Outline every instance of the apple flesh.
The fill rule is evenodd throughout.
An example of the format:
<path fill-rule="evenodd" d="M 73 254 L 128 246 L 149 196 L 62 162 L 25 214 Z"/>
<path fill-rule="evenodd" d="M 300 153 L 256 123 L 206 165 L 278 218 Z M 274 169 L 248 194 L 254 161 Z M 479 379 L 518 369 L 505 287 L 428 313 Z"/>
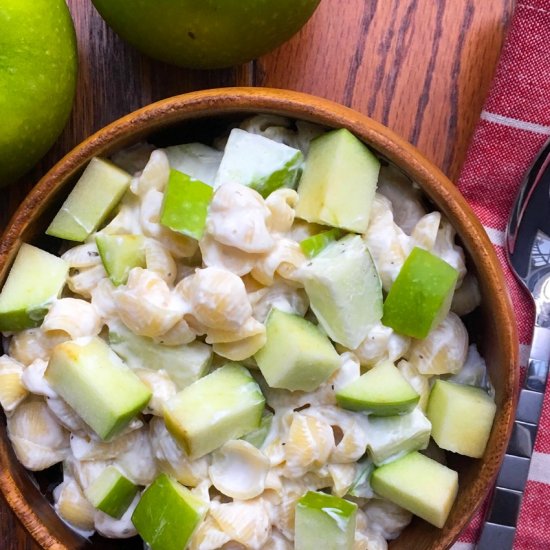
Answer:
<path fill-rule="evenodd" d="M 382 317 L 383 298 L 381 282 L 375 265 L 363 239 L 357 235 L 349 235 L 329 245 L 300 269 L 298 275 L 310 300 L 310 306 L 322 327 L 331 339 L 350 349 L 356 349 L 367 335 L 370 325 L 377 323 Z"/>
<path fill-rule="evenodd" d="M 296 216 L 309 222 L 322 224 L 358 233 L 365 233 L 370 217 L 370 210 L 374 199 L 378 178 L 380 163 L 374 154 L 358 139 L 346 129 L 332 131 L 314 139 L 311 143 L 298 189 L 299 199 L 296 209 Z"/>
<path fill-rule="evenodd" d="M 352 550 L 354 547 L 357 505 L 351 502 L 333 495 L 320 492 L 309 491 L 297 501 L 295 513 L 295 550 L 317 550 L 321 548 L 325 550 Z"/>
<path fill-rule="evenodd" d="M 261 419 L 260 426 L 256 430 L 252 431 L 240 438 L 247 442 L 259 449 L 262 447 L 268 435 L 271 428 L 273 417 L 273 412 L 265 411 Z"/>
<path fill-rule="evenodd" d="M 0 4 L 0 37 L 1 42 L 0 83 L 0 118 L 2 125 L 0 136 L 0 186 L 11 184 L 31 168 L 50 148 L 64 128 L 72 107 L 76 85 L 78 57 L 74 26 L 65 0 L 3 0 Z"/>
<path fill-rule="evenodd" d="M 375 465 L 379 465 L 413 451 L 427 448 L 430 439 L 431 423 L 419 409 L 415 408 L 411 413 L 401 415 L 382 417 L 370 416 L 369 421 L 369 434 L 368 451 Z"/>
<path fill-rule="evenodd" d="M 223 152 L 203 144 L 192 142 L 194 143 L 181 144 L 167 147 L 163 149 L 168 158 L 171 168 L 188 175 L 192 178 L 203 182 L 214 187 L 215 177 L 222 159 Z"/>
<path fill-rule="evenodd" d="M 71 241 L 82 242 L 88 238 L 100 225 L 118 203 L 128 188 L 132 177 L 126 172 L 109 161 L 94 156 L 88 165 L 49 226 L 45 232 L 49 235 Z"/>
<path fill-rule="evenodd" d="M 391 361 L 382 361 L 365 373 L 336 392 L 336 398 L 339 405 L 343 408 L 351 410 L 368 412 L 376 416 L 391 416 L 409 413 L 417 404 L 420 397 Z"/>
<path fill-rule="evenodd" d="M 340 367 L 340 358 L 333 345 L 324 333 L 314 324 L 299 316 L 281 311 L 276 309 L 272 309 L 266 321 L 266 343 L 255 355 L 255 359 L 268 385 L 272 388 L 280 388 L 292 391 L 314 391 Z"/>
<path fill-rule="evenodd" d="M 440 448 L 475 458 L 481 458 L 484 453 L 490 433 L 496 411 L 496 405 L 494 401 L 483 389 L 437 379 L 431 390 L 426 413 L 432 424 L 432 437 Z"/>
<path fill-rule="evenodd" d="M 307 21 L 319 4 L 319 0 L 242 0 L 229 2 L 225 0 L 214 0 L 199 3 L 195 0 L 162 1 L 156 0 L 142 0 L 138 3 L 125 0 L 93 0 L 94 5 L 105 20 L 119 35 L 148 56 L 169 63 L 189 68 L 210 69 L 227 67 L 247 62 L 270 51 L 294 35 Z"/>
<path fill-rule="evenodd" d="M 92 430 L 104 440 L 110 439 L 122 430 L 147 404 L 152 393 L 109 347 L 100 337 L 84 337 L 62 343 L 54 347 L 45 373 L 45 378 L 55 392 L 66 401 Z"/>
<path fill-rule="evenodd" d="M 304 239 L 299 243 L 303 253 L 309 258 L 312 258 L 317 255 L 329 245 L 343 236 L 343 232 L 333 227 L 332 229 L 321 232 Z"/>
<path fill-rule="evenodd" d="M 114 319 L 108 321 L 110 347 L 123 359 L 130 368 L 137 369 L 164 370 L 180 390 L 188 386 L 203 376 L 207 371 L 212 361 L 212 347 L 202 342 L 197 340 L 187 344 L 169 346 L 157 343 L 150 338 L 134 334 L 120 321 Z"/>
<path fill-rule="evenodd" d="M 172 230 L 198 240 L 203 236 L 209 206 L 213 193 L 212 187 L 177 170 L 171 169 L 168 183 L 165 192 L 160 217 L 160 223 Z"/>
<path fill-rule="evenodd" d="M 445 318 L 449 311 L 459 272 L 443 260 L 422 248 L 415 247 L 405 261 L 384 302 L 382 324 L 392 328 L 398 333 L 422 339 Z"/>
<path fill-rule="evenodd" d="M 205 455 L 219 447 L 231 439 L 237 439 L 256 429 L 260 426 L 265 400 L 258 385 L 247 370 L 239 364 L 231 363 L 216 370 L 185 388 L 167 401 L 164 410 L 164 419 L 168 429 L 192 460 Z"/>
<path fill-rule="evenodd" d="M 443 527 L 458 493 L 458 473 L 432 459 L 416 451 L 376 469 L 371 476 L 371 485 L 375 492 L 379 495 L 406 509 L 439 528 Z"/>
<path fill-rule="evenodd" d="M 85 496 L 94 507 L 111 516 L 118 519 L 121 517 L 131 504 L 138 490 L 137 486 L 122 474 L 119 469 L 114 466 L 109 466 L 85 489 Z"/>
<path fill-rule="evenodd" d="M 105 269 L 110 279 L 115 286 L 126 284 L 130 270 L 135 267 L 145 267 L 145 240 L 143 236 L 139 235 L 110 235 L 102 233 L 97 233 L 95 240 L 100 256 Z"/>
<path fill-rule="evenodd" d="M 265 198 L 273 191 L 282 187 L 295 188 L 300 175 L 303 162 L 303 155 L 301 151 L 259 135 L 235 128 L 230 133 L 215 181 L 215 187 L 228 183 L 238 183 L 253 188 Z"/>
<path fill-rule="evenodd" d="M 64 260 L 29 244 L 23 243 L 19 250 L 0 294 L 0 331 L 18 331 L 38 326 L 40 325 L 51 304 L 59 295 L 64 287 L 68 270 L 68 265 Z"/>
<path fill-rule="evenodd" d="M 169 476 L 163 473 L 159 475 L 143 493 L 132 515 L 132 521 L 139 534 L 152 550 L 182 550 L 186 548 L 191 537 L 204 518 L 208 509 L 208 504 L 204 502 L 191 493 L 188 489 Z"/>

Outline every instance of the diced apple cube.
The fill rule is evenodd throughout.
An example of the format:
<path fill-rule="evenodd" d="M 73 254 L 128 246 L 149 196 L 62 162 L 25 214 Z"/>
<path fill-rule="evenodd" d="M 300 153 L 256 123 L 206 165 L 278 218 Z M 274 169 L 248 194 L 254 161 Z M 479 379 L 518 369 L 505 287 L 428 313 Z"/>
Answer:
<path fill-rule="evenodd" d="M 438 446 L 443 449 L 471 457 L 478 458 L 483 456 L 490 434 L 496 410 L 496 405 L 494 401 L 483 389 L 437 379 L 431 390 L 426 413 L 432 424 L 432 436 Z"/>
<path fill-rule="evenodd" d="M 152 550 L 184 550 L 194 532 L 204 518 L 208 509 L 208 505 L 194 495 L 185 487 L 164 473 L 157 477 L 154 481 L 143 493 L 132 516 L 132 521 L 139 534 Z"/>
<path fill-rule="evenodd" d="M 415 407 L 420 398 L 419 394 L 415 391 L 391 361 L 382 361 L 355 380 L 337 391 L 336 398 L 339 405 L 344 408 L 351 410 L 369 412 L 373 415 L 382 416 L 390 416 L 409 413 Z"/>
<path fill-rule="evenodd" d="M 187 175 L 172 169 L 165 192 L 160 217 L 160 223 L 172 230 L 183 234 L 195 239 L 200 239 L 204 232 L 208 210 L 213 194 L 213 188 L 206 184 Z"/>
<path fill-rule="evenodd" d="M 379 495 L 406 509 L 439 528 L 443 527 L 458 493 L 458 474 L 453 470 L 415 451 L 375 469 L 371 477 L 371 485 L 375 492 Z"/>
<path fill-rule="evenodd" d="M 122 474 L 118 468 L 114 466 L 108 466 L 85 490 L 85 496 L 94 507 L 115 518 L 120 518 L 128 508 L 132 502 L 138 490 L 137 486 Z"/>
<path fill-rule="evenodd" d="M 300 175 L 303 162 L 303 155 L 300 150 L 292 148 L 286 145 L 256 134 L 250 133 L 235 127 L 230 133 L 216 178 L 215 183 L 215 188 L 226 183 L 236 183 L 248 186 L 256 190 L 265 198 L 273 191 L 282 187 L 295 188 Z"/>
<path fill-rule="evenodd" d="M 198 458 L 214 450 L 230 439 L 236 439 L 256 429 L 260 426 L 265 400 L 258 385 L 247 370 L 240 365 L 233 363 L 222 367 L 195 382 L 175 395 L 165 404 L 164 415 L 167 428 L 181 445 L 191 459 Z"/>
<path fill-rule="evenodd" d="M 290 390 L 313 391 L 323 383 L 340 365 L 340 358 L 334 347 L 326 335 L 315 325 L 299 316 L 281 311 L 276 309 L 272 309 L 266 322 L 266 344 L 255 355 L 256 361 L 268 385 L 273 388 L 280 388 Z"/>
<path fill-rule="evenodd" d="M 299 200 L 296 210 L 296 216 L 310 222 L 319 223 L 363 234 L 368 226 L 371 207 L 374 199 L 378 178 L 380 163 L 374 154 L 358 139 L 346 129 L 339 129 L 327 133 L 315 139 L 311 143 L 304 169 L 298 188 Z"/>
<path fill-rule="evenodd" d="M 298 275 L 310 300 L 311 308 L 322 326 L 331 339 L 351 349 L 356 349 L 365 338 L 371 325 L 377 323 L 382 317 L 383 298 L 381 282 L 375 265 L 363 239 L 356 235 L 349 235 L 329 245 L 300 269 Z"/>
<path fill-rule="evenodd" d="M 139 235 L 111 235 L 98 233 L 95 239 L 102 262 L 106 271 L 114 285 L 126 284 L 130 270 L 135 267 L 145 267 L 145 240 L 143 236 Z"/>
<path fill-rule="evenodd" d="M 368 449 L 374 463 L 380 465 L 388 460 L 419 449 L 426 449 L 430 440 L 431 424 L 421 410 L 416 408 L 411 412 L 404 415 L 381 417 L 372 416 L 369 418 Z"/>
<path fill-rule="evenodd" d="M 72 241 L 82 242 L 94 232 L 118 203 L 128 188 L 132 177 L 126 172 L 109 161 L 98 157 L 91 160 L 81 176 L 49 226 L 45 232 L 49 235 Z"/>
<path fill-rule="evenodd" d="M 351 550 L 354 548 L 357 504 L 338 497 L 320 492 L 309 491 L 296 503 L 295 520 L 295 550 Z"/>
<path fill-rule="evenodd" d="M 48 311 L 51 304 L 59 295 L 64 287 L 69 267 L 64 260 L 29 244 L 24 243 L 19 250 L 0 294 L 0 331 L 18 331 L 39 326 Z"/>
<path fill-rule="evenodd" d="M 458 271 L 440 258 L 421 248 L 415 247 L 405 261 L 384 302 L 382 323 L 392 328 L 398 333 L 422 339 L 448 315 L 458 275 Z"/>
<path fill-rule="evenodd" d="M 123 429 L 147 404 L 151 396 L 150 391 L 110 348 L 100 337 L 85 337 L 62 343 L 54 347 L 44 376 L 52 387 L 102 439 L 107 440 Z"/>

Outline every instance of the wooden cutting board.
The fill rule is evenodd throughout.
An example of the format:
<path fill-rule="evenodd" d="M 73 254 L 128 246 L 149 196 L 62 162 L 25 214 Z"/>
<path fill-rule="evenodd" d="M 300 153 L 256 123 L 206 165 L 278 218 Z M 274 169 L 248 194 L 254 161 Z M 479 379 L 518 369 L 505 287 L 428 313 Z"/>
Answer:
<path fill-rule="evenodd" d="M 213 71 L 189 71 L 150 61 L 121 41 L 103 22 L 88 0 L 68 0 L 73 16 L 78 37 L 80 66 L 78 89 L 72 116 L 64 132 L 45 159 L 22 181 L 5 190 L 0 205 L 0 223 L 2 228 L 33 184 L 58 160 L 81 140 L 111 121 L 153 101 L 189 91 L 214 87 L 251 85 L 293 89 L 325 97 L 352 107 L 387 125 L 415 145 L 453 179 L 457 178 L 493 75 L 513 9 L 514 0 L 324 0 L 305 28 L 291 40 L 274 52 L 252 63 L 232 69 Z M 0 499 L 0 549 L 5 550 L 34 550 L 38 548 Z"/>

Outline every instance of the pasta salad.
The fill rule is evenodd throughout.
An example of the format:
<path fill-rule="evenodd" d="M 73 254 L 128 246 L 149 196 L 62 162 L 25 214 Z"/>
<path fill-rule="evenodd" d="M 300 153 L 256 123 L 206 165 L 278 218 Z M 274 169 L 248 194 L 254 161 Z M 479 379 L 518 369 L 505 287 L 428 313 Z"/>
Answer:
<path fill-rule="evenodd" d="M 77 185 L 94 170 L 113 173 L 120 191 L 109 191 L 104 214 L 90 214 L 97 206 L 84 187 L 77 206 L 65 203 L 48 231 L 64 239 L 48 300 L 13 305 L 16 283 L 8 279 L 0 297 L 0 321 L 6 353 L 0 359 L 0 401 L 6 414 L 9 439 L 20 462 L 32 472 L 62 464 L 63 477 L 53 494 L 53 504 L 61 519 L 83 535 L 127 538 L 139 534 L 153 550 L 238 548 L 267 549 L 311 548 L 322 539 L 324 548 L 382 549 L 410 523 L 413 513 L 441 527 L 457 493 L 456 473 L 445 466 L 445 450 L 473 456 L 482 455 L 494 415 L 493 391 L 484 364 L 461 319 L 479 305 L 480 295 L 475 277 L 469 273 L 453 228 L 441 213 L 429 210 L 419 188 L 396 168 L 378 160 L 358 140 L 303 122 L 258 114 L 210 145 L 194 143 L 158 148 L 142 142 L 92 166 Z M 408 303 L 407 272 L 421 280 L 426 269 L 413 267 L 413 260 L 432 262 L 428 274 L 447 290 L 428 290 L 413 303 L 414 319 L 401 312 Z M 472 391 L 488 414 L 483 433 L 462 434 L 457 403 L 469 404 Z M 411 472 L 428 472 L 441 482 L 442 494 L 429 496 L 442 510 L 433 511 L 428 502 L 415 503 Z M 341 188 L 349 187 L 345 193 L 334 191 L 331 155 L 343 154 Z M 309 180 L 324 181 L 324 198 L 306 202 Z M 353 186 L 355 163 L 360 165 L 359 180 L 372 172 L 371 190 Z M 41 251 L 24 244 L 27 256 L 37 259 Z M 389 307 L 393 291 L 398 313 Z M 367 151 L 347 156 L 357 146 Z M 95 180 L 97 196 L 105 189 Z M 419 333 L 425 317 L 428 330 Z"/>

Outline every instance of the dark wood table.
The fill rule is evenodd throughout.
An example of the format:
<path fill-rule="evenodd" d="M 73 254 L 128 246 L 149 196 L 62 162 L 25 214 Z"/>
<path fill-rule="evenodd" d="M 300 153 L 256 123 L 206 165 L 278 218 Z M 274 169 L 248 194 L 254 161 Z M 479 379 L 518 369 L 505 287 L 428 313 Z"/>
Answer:
<path fill-rule="evenodd" d="M 328 98 L 352 107 L 387 125 L 414 144 L 452 179 L 457 178 L 492 78 L 513 9 L 514 0 L 323 0 L 315 15 L 298 35 L 274 52 L 246 65 L 218 71 L 190 71 L 151 61 L 124 43 L 106 26 L 88 1 L 68 0 L 73 16 L 78 37 L 80 68 L 78 87 L 73 113 L 63 134 L 42 162 L 20 182 L 4 191 L 0 209 L 0 226 L 4 226 L 32 185 L 61 157 L 84 138 L 108 123 L 129 112 L 156 100 L 198 89 L 232 86 L 264 86 L 299 90 Z M 37 546 L 5 504 L 0 499 L 0 550 L 37 550 Z"/>

